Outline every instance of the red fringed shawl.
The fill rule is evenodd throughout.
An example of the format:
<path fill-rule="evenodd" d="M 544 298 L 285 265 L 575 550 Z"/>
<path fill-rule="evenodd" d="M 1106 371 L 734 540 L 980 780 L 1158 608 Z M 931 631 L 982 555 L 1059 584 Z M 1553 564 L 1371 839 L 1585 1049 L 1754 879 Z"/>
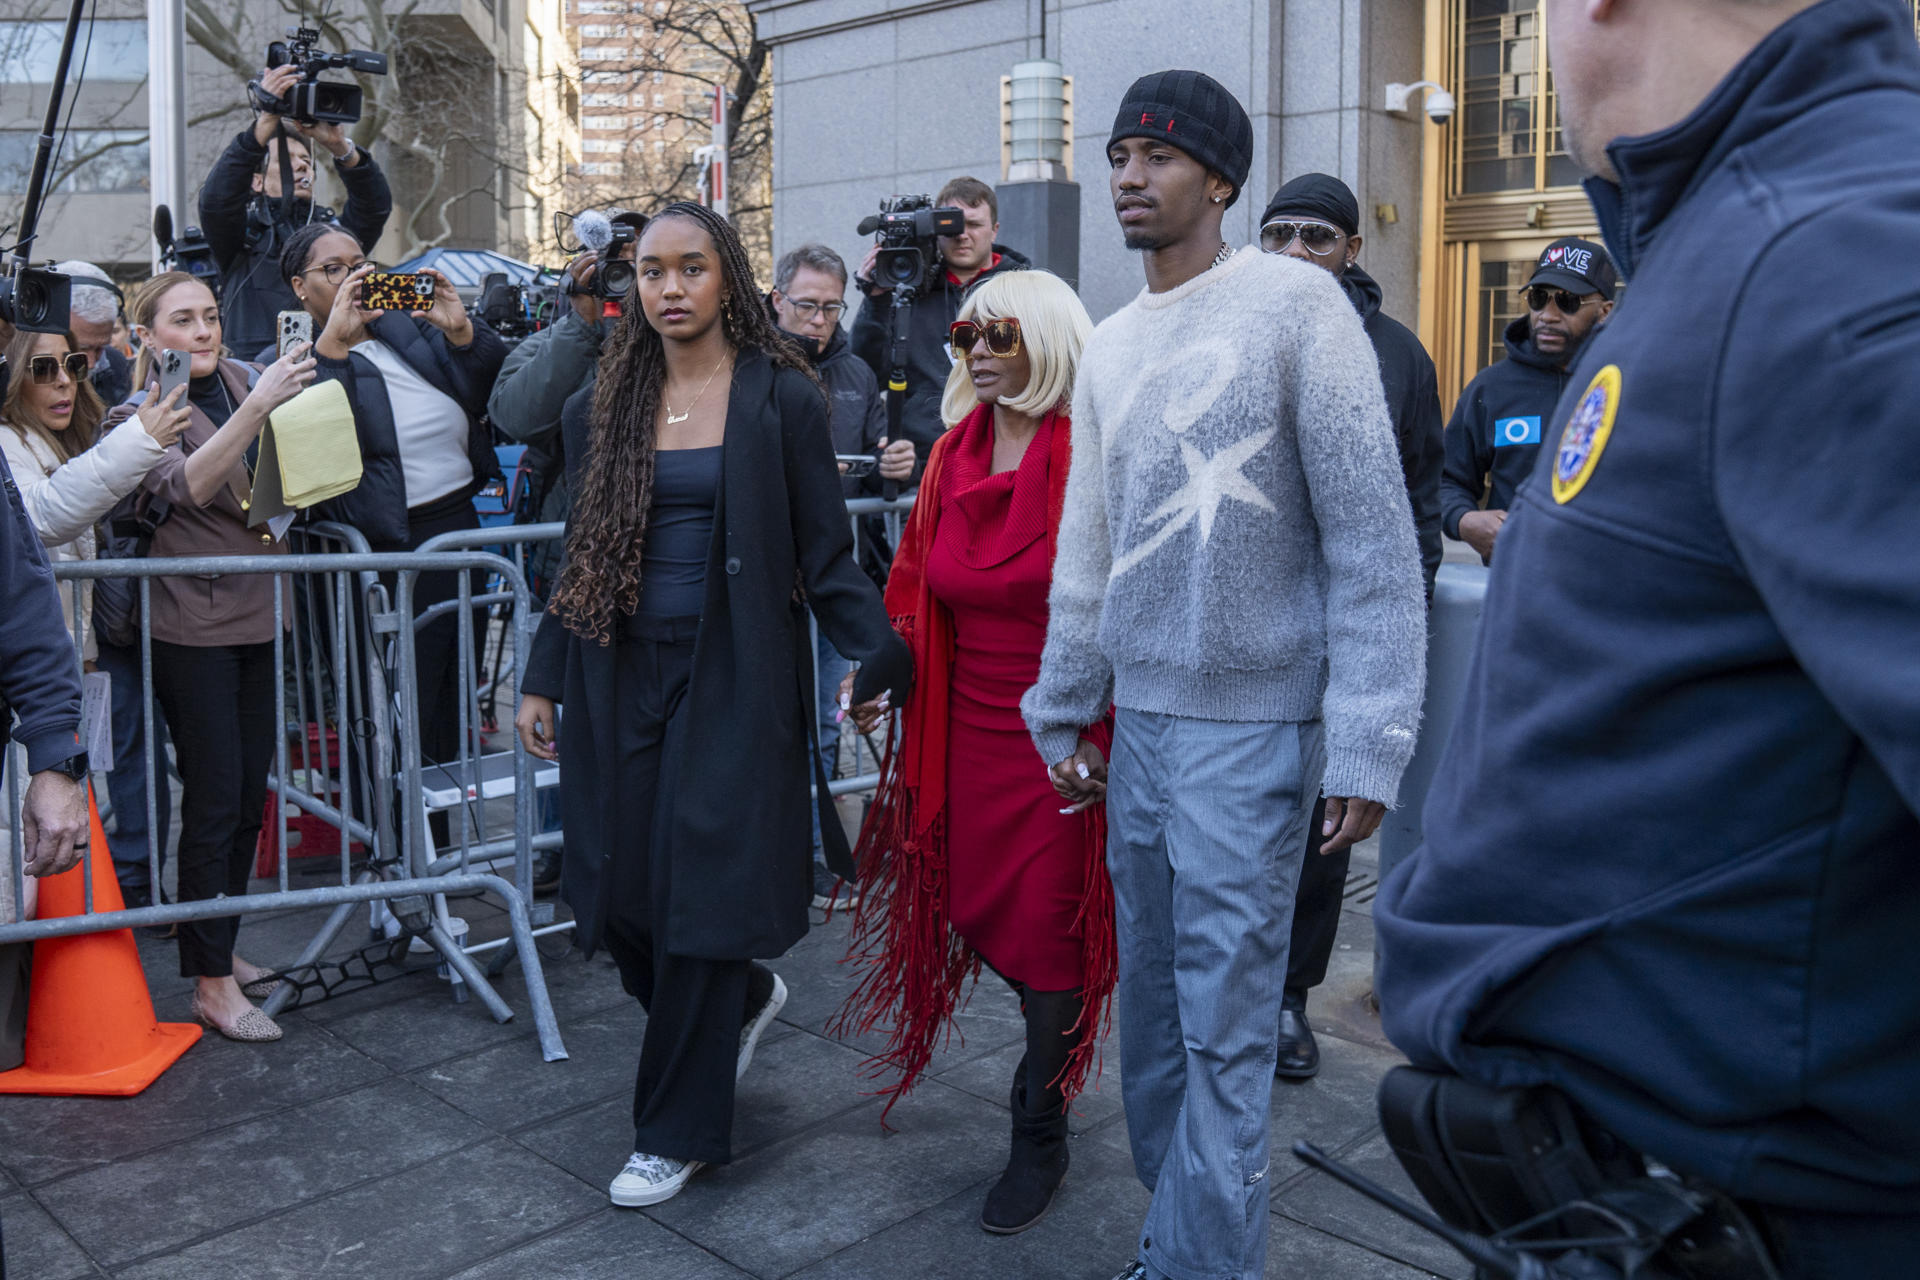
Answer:
<path fill-rule="evenodd" d="M 888 614 L 914 656 L 914 692 L 895 730 L 890 728 L 879 787 L 854 851 L 864 898 L 855 913 L 849 958 L 864 969 L 860 984 L 829 1028 L 837 1035 L 863 1034 L 885 1021 L 892 1029 L 886 1048 L 866 1065 L 870 1078 L 894 1072 L 887 1110 L 910 1090 L 926 1067 L 982 961 L 950 926 L 947 915 L 946 780 L 954 625 L 950 612 L 932 595 L 923 571 L 938 529 L 940 479 L 945 459 L 972 432 L 991 431 L 991 406 L 982 405 L 935 443 L 891 569 L 885 597 Z M 1111 884 L 1105 865 L 1106 827 L 1104 804 L 1082 812 L 1086 886 L 1074 925 L 1081 939 L 1083 1008 L 1078 1037 L 1060 1084 L 1069 1100 L 1083 1089 L 1108 1025 L 1117 969 Z M 1070 421 L 1061 413 L 1054 417 L 1048 477 L 1047 558 L 1054 561 L 1071 451 Z M 1110 755 L 1111 714 L 1082 734 Z"/>

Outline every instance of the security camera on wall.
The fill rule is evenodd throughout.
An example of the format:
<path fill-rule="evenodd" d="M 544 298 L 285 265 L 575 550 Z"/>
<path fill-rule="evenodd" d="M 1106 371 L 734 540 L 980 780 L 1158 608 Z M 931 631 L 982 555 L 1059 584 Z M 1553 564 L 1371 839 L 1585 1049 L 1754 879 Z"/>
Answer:
<path fill-rule="evenodd" d="M 1426 90 L 1424 109 L 1427 116 L 1437 125 L 1446 125 L 1456 112 L 1456 102 L 1452 94 L 1434 82 L 1422 80 L 1411 84 L 1390 83 L 1386 86 L 1384 109 L 1389 112 L 1404 112 L 1409 109 L 1412 95 L 1416 90 Z"/>

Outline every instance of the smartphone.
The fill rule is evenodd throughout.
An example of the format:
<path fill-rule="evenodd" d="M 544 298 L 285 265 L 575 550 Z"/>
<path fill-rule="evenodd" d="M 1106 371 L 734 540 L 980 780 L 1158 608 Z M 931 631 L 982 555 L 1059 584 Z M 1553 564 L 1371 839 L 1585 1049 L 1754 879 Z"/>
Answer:
<path fill-rule="evenodd" d="M 278 312 L 277 323 L 277 355 L 283 359 L 293 347 L 312 343 L 312 332 L 313 324 L 311 315 L 302 309 Z"/>
<path fill-rule="evenodd" d="M 187 383 L 190 377 L 191 357 L 189 353 L 176 350 L 161 350 L 158 354 L 158 364 L 160 381 L 159 396 L 163 401 L 175 388 Z"/>
<path fill-rule="evenodd" d="M 836 454 L 836 460 L 846 468 L 841 474 L 847 478 L 865 477 L 874 473 L 878 467 L 878 460 L 873 454 L 847 455 Z"/>
<path fill-rule="evenodd" d="M 423 311 L 433 309 L 435 278 L 425 273 L 393 273 L 383 272 L 370 275 L 364 278 L 361 304 L 364 309 L 398 311 Z"/>

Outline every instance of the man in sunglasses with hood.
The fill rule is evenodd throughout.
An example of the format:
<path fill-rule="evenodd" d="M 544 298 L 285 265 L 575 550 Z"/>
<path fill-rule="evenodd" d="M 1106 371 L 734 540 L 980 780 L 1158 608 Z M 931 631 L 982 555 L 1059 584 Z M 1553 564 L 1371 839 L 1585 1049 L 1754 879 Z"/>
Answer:
<path fill-rule="evenodd" d="M 1464 390 L 1445 434 L 1445 465 L 1441 490 L 1442 524 L 1447 535 L 1468 543 L 1488 563 L 1520 482 L 1533 472 L 1545 423 L 1567 387 L 1570 371 L 1587 339 L 1612 309 L 1617 276 L 1613 262 L 1600 244 L 1579 238 L 1563 238 L 1546 247 L 1522 294 L 1528 313 L 1509 324 L 1504 336 L 1508 358 L 1482 371 Z"/>

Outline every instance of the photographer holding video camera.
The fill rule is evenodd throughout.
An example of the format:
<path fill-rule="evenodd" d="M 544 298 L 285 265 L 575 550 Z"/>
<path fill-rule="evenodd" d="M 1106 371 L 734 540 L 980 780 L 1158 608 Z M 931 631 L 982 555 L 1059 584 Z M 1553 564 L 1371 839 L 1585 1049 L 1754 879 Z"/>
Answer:
<path fill-rule="evenodd" d="M 882 213 L 861 223 L 860 234 L 878 232 L 880 237 L 862 264 L 854 282 L 866 295 L 851 331 L 853 351 L 873 369 L 884 392 L 895 369 L 904 370 L 905 391 L 896 438 L 913 441 L 916 453 L 913 483 L 917 483 L 932 444 L 945 430 L 940 407 L 953 362 L 948 345 L 949 330 L 967 293 L 977 282 L 1000 272 L 1030 267 L 1025 256 L 993 241 L 998 229 L 996 196 L 990 185 L 969 176 L 950 180 L 931 203 L 923 197 L 894 197 L 882 203 Z M 896 320 L 896 311 L 904 306 L 906 314 Z"/>
<path fill-rule="evenodd" d="M 317 31 L 290 29 L 290 41 L 270 43 L 262 76 L 249 84 L 249 99 L 258 113 L 255 124 L 240 132 L 216 161 L 203 186 L 199 203 L 200 223 L 224 282 L 220 295 L 229 348 L 249 358 L 274 344 L 276 313 L 301 307 L 279 269 L 279 258 L 293 232 L 310 223 L 336 223 L 371 247 L 383 232 L 392 209 L 390 185 L 370 154 L 347 137 L 345 127 L 361 118 L 361 91 L 356 85 L 319 81 L 319 72 L 336 66 L 367 74 L 387 74 L 386 56 L 358 51 L 334 55 L 316 50 Z M 347 193 L 340 213 L 314 203 L 315 146 L 332 156 L 334 169 Z"/>

